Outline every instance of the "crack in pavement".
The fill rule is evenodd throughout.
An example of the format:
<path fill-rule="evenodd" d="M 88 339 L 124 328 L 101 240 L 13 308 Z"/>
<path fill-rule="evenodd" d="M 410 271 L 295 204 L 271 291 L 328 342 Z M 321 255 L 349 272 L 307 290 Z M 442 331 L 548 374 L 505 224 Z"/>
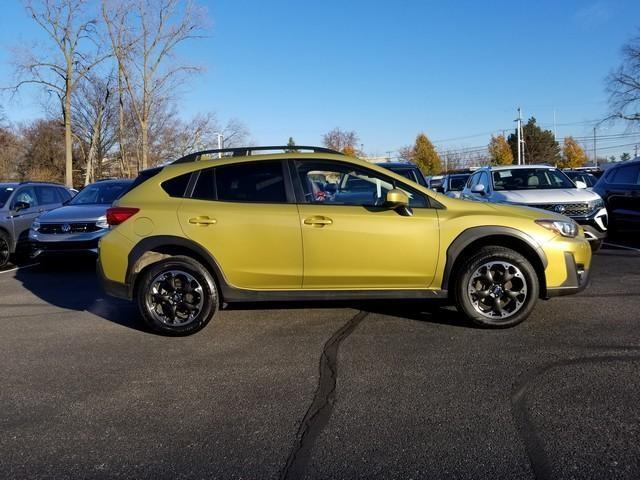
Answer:
<path fill-rule="evenodd" d="M 549 480 L 555 478 L 551 462 L 545 448 L 544 442 L 537 430 L 529 412 L 528 397 L 537 379 L 552 370 L 569 366 L 615 362 L 634 361 L 640 360 L 640 356 L 634 354 L 640 349 L 636 346 L 610 347 L 601 347 L 624 353 L 622 355 L 618 354 L 603 355 L 580 357 L 567 360 L 554 362 L 536 369 L 524 375 L 513 388 L 511 396 L 512 415 L 515 421 L 517 429 L 524 444 L 526 453 L 528 457 L 536 480 Z"/>
<path fill-rule="evenodd" d="M 370 312 L 360 311 L 333 334 L 325 344 L 320 358 L 318 386 L 313 399 L 300 425 L 296 435 L 296 441 L 279 478 L 282 480 L 302 478 L 311 455 L 312 449 L 316 440 L 330 419 L 335 402 L 335 392 L 338 373 L 337 366 L 337 360 L 340 344 L 353 332 Z"/>

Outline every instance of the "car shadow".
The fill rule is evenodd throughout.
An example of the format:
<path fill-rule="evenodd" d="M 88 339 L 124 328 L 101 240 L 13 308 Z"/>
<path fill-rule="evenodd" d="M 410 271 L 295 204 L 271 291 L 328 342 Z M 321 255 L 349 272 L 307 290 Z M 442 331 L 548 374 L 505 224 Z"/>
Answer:
<path fill-rule="evenodd" d="M 16 270 L 15 277 L 26 289 L 47 303 L 67 310 L 86 311 L 106 320 L 128 328 L 151 333 L 139 316 L 135 303 L 108 296 L 103 292 L 95 271 L 95 262 L 92 258 L 75 257 L 67 259 L 39 264 Z M 241 303 L 224 306 L 228 310 L 277 310 L 350 308 L 401 319 L 466 328 L 478 328 L 456 311 L 439 302 L 403 300 L 348 301 L 339 300 L 328 302 L 314 302 L 304 301 Z"/>
<path fill-rule="evenodd" d="M 370 313 L 383 315 L 408 320 L 466 328 L 481 328 L 471 322 L 456 310 L 439 301 L 393 300 L 349 301 L 343 300 L 327 302 L 313 301 L 271 302 L 239 303 L 226 306 L 227 310 L 255 310 L 278 309 L 288 310 L 293 309 L 315 309 L 348 308 L 364 311 Z"/>
<path fill-rule="evenodd" d="M 107 296 L 102 290 L 95 271 L 95 260 L 91 258 L 79 257 L 71 257 L 64 260 L 58 260 L 54 262 L 41 263 L 27 268 L 21 268 L 16 271 L 15 278 L 22 283 L 23 287 L 47 303 L 64 309 L 78 311 L 86 311 L 111 322 L 133 329 L 148 332 L 147 328 L 139 318 L 137 310 L 132 302 L 117 299 Z"/>

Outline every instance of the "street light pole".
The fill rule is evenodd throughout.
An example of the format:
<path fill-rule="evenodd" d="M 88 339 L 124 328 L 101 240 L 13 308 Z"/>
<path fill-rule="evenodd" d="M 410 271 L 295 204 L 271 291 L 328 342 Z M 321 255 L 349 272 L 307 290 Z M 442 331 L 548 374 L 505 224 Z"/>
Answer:
<path fill-rule="evenodd" d="M 596 131 L 596 127 L 593 127 L 593 144 L 594 160 L 594 164 L 597 169 L 598 167 L 597 148 L 597 142 Z"/>

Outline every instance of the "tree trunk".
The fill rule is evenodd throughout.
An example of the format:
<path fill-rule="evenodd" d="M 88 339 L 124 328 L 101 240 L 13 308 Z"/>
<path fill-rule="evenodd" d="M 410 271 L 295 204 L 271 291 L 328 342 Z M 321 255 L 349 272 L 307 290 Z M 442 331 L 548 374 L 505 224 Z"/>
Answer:
<path fill-rule="evenodd" d="M 141 156 L 142 158 L 140 170 L 146 170 L 148 167 L 148 125 L 146 121 L 141 122 L 141 139 L 142 143 L 141 148 L 142 152 Z"/>
<path fill-rule="evenodd" d="M 64 103 L 65 142 L 65 184 L 69 187 L 73 187 L 73 161 L 72 139 L 71 116 L 71 90 L 70 79 L 67 78 L 67 90 Z"/>

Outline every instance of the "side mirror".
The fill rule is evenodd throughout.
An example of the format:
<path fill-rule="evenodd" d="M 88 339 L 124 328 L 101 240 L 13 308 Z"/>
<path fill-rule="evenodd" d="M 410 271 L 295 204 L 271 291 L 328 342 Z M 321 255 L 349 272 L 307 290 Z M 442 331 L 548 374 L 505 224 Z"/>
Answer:
<path fill-rule="evenodd" d="M 401 207 L 407 207 L 409 204 L 409 198 L 406 192 L 402 190 L 398 189 L 392 189 L 387 192 L 385 201 L 385 205 L 391 209 L 395 209 Z"/>
<path fill-rule="evenodd" d="M 30 208 L 30 204 L 28 202 L 24 202 L 20 201 L 14 204 L 14 209 L 16 212 Z"/>
<path fill-rule="evenodd" d="M 485 188 L 483 184 L 477 184 L 471 188 L 471 192 L 477 194 L 484 195 L 485 193 Z"/>
<path fill-rule="evenodd" d="M 585 189 L 587 188 L 587 184 L 581 181 L 577 180 L 576 182 L 575 180 L 575 184 L 578 189 Z"/>

